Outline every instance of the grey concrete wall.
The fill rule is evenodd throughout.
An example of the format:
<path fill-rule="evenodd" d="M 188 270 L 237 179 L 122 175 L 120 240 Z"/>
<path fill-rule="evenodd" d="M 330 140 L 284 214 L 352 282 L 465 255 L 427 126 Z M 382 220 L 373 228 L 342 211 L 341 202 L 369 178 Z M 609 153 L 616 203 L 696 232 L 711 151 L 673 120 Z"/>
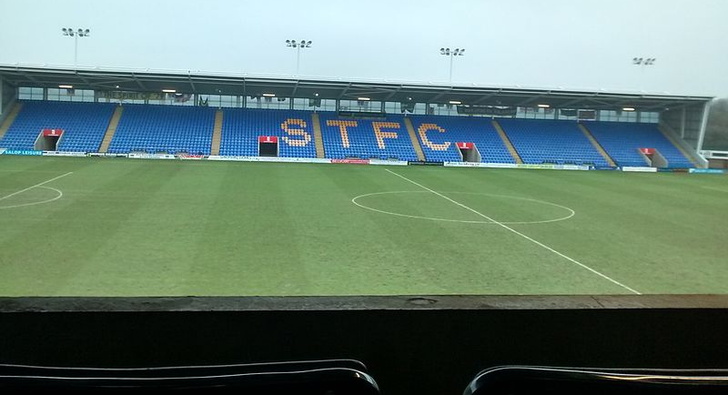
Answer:
<path fill-rule="evenodd" d="M 5 81 L 0 77 L 0 114 L 10 109 L 10 105 L 16 98 L 16 89 Z"/>
<path fill-rule="evenodd" d="M 697 152 L 704 109 L 702 104 L 700 105 L 695 105 L 684 108 L 677 108 L 664 111 L 660 116 L 661 123 L 665 123 L 674 131 L 677 136 L 687 143 L 692 152 Z"/>
<path fill-rule="evenodd" d="M 703 147 L 704 150 L 728 151 L 728 98 L 714 100 L 711 104 L 706 131 Z"/>

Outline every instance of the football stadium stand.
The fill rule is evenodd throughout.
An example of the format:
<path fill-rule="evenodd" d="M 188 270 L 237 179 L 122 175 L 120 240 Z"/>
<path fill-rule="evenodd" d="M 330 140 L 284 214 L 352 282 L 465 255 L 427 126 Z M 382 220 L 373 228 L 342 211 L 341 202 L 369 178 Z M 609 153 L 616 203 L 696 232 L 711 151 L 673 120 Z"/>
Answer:
<path fill-rule="evenodd" d="M 592 164 L 596 166 L 649 166 L 650 162 L 640 150 L 645 148 L 657 150 L 667 161 L 667 168 L 687 168 L 695 166 L 654 124 L 611 122 L 583 122 L 502 118 L 492 122 L 491 118 L 420 115 L 379 115 L 367 117 L 346 117 L 334 112 L 319 112 L 315 118 L 313 112 L 294 110 L 231 109 L 218 110 L 206 107 L 129 104 L 123 106 L 123 114 L 116 104 L 45 101 L 26 101 L 15 107 L 20 108 L 11 123 L 5 122 L 6 131 L 0 140 L 0 147 L 19 150 L 48 149 L 39 147 L 36 142 L 43 129 L 63 129 L 56 148 L 61 151 L 125 153 L 136 152 L 205 155 L 216 154 L 227 156 L 259 156 L 259 138 L 276 136 L 278 142 L 276 156 L 288 157 L 346 159 L 393 159 L 409 161 L 422 160 L 422 153 L 428 161 L 464 161 L 456 143 L 473 143 L 480 155 L 473 160 L 489 163 L 517 163 Z M 411 137 L 406 119 L 411 123 L 415 138 Z M 215 125 L 220 129 L 214 136 Z"/>
<path fill-rule="evenodd" d="M 608 166 L 607 162 L 595 148 L 579 128 L 577 123 L 572 121 L 509 119 L 498 119 L 499 123 L 508 136 L 524 163 L 531 164 L 551 163 L 562 164 L 593 164 L 599 166 Z"/>
<path fill-rule="evenodd" d="M 655 124 L 611 122 L 590 122 L 584 124 L 596 139 L 619 166 L 649 166 L 642 153 L 640 153 L 640 148 L 653 148 L 660 152 L 668 162 L 668 168 L 689 168 L 694 166 L 662 133 Z"/>
<path fill-rule="evenodd" d="M 476 118 L 433 116 L 420 116 L 412 115 L 411 119 L 426 157 L 431 161 L 463 161 L 462 156 L 456 145 L 457 142 L 472 142 L 481 154 L 481 162 L 494 163 L 515 163 L 514 159 L 491 122 L 491 118 Z"/>
<path fill-rule="evenodd" d="M 111 153 L 124 153 L 139 151 L 154 153 L 158 152 L 177 153 L 186 153 L 200 155 L 210 155 L 211 144 L 215 113 L 215 109 L 204 107 L 182 107 L 159 105 L 125 105 L 124 111 L 108 150 Z"/>
<path fill-rule="evenodd" d="M 63 129 L 63 135 L 58 141 L 57 150 L 64 151 L 93 152 L 98 150 L 115 107 L 113 104 L 79 103 L 43 101 L 29 101 L 23 103 L 23 107 L 8 130 L 0 141 L 0 146 L 10 149 L 25 150 L 33 150 L 37 139 L 43 129 Z"/>
<path fill-rule="evenodd" d="M 334 159 L 356 158 L 367 159 L 393 159 L 409 161 L 416 161 L 417 157 L 405 125 L 403 116 L 395 115 L 388 115 L 379 119 L 369 119 L 340 117 L 336 112 L 323 112 L 319 114 L 326 157 Z"/>
<path fill-rule="evenodd" d="M 311 112 L 303 111 L 275 110 L 243 109 L 224 109 L 220 151 L 220 155 L 229 156 L 259 156 L 258 137 L 273 136 L 278 137 L 278 156 L 287 157 L 316 158 L 316 152 L 312 122 Z"/>

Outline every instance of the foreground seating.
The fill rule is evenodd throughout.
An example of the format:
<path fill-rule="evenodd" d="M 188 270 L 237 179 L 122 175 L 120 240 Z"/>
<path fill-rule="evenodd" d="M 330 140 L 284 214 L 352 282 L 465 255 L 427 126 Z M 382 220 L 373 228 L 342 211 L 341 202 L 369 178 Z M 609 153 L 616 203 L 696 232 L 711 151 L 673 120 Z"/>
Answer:
<path fill-rule="evenodd" d="M 585 395 L 617 394 L 621 395 L 684 394 L 728 394 L 728 370 L 678 370 L 644 369 L 612 369 L 561 367 L 519 366 L 499 366 L 482 371 L 473 379 L 464 392 L 465 395 L 536 395 L 540 394 Z"/>
<path fill-rule="evenodd" d="M 17 394 L 56 394 L 64 392 L 90 394 L 126 393 L 133 394 L 163 394 L 167 393 L 206 394 L 234 393 L 239 394 L 291 394 L 314 395 L 336 394 L 359 395 L 376 395 L 380 392 L 375 381 L 366 371 L 366 367 L 358 360 L 331 360 L 299 361 L 233 365 L 127 368 L 89 368 L 0 365 L 0 393 L 8 395 Z"/>

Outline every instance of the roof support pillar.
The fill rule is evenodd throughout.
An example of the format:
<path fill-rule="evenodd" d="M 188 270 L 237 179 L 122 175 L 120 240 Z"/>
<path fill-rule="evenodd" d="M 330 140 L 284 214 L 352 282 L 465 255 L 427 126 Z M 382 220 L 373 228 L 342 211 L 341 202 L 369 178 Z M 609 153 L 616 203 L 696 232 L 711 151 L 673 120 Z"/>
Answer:
<path fill-rule="evenodd" d="M 699 137 L 697 145 L 697 152 L 700 153 L 703 149 L 704 138 L 707 126 L 708 119 L 712 102 L 713 101 L 709 101 L 704 104 L 703 113 L 701 122 L 700 131 Z"/>

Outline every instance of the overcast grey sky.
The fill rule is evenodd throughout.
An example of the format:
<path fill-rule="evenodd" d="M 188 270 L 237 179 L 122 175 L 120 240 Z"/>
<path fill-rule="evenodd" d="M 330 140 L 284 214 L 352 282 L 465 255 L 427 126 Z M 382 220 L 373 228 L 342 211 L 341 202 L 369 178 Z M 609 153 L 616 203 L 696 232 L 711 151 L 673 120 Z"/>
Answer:
<path fill-rule="evenodd" d="M 296 50 L 285 47 L 285 39 L 312 39 L 312 48 L 301 51 L 300 76 L 352 80 L 368 79 L 448 84 L 449 58 L 439 55 L 439 47 L 466 47 L 466 56 L 454 59 L 453 84 L 551 88 L 728 96 L 728 0 L 453 0 L 443 1 L 403 0 L 331 1 L 257 0 L 118 0 L 0 0 L 0 64 L 72 66 L 74 61 L 74 40 L 61 35 L 61 27 L 91 28 L 91 37 L 78 40 L 78 64 L 84 66 L 166 69 L 227 73 L 291 76 L 296 70 Z M 658 58 L 654 66 L 635 67 L 630 60 L 636 56 Z"/>

